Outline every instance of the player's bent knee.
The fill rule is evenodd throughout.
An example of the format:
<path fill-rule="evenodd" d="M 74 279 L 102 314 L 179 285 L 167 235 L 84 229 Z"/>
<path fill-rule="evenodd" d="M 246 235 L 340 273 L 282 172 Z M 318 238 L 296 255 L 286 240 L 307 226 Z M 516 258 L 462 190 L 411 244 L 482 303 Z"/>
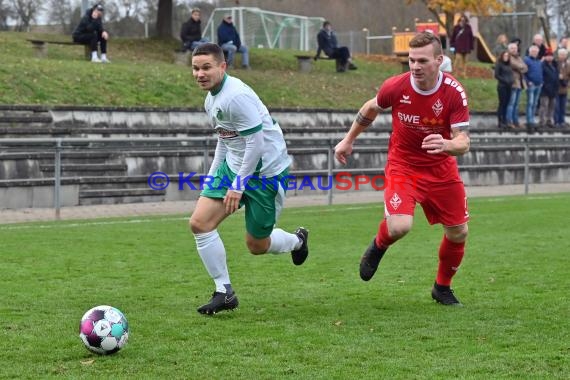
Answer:
<path fill-rule="evenodd" d="M 448 239 L 452 241 L 453 242 L 460 243 L 466 241 L 466 240 L 468 236 L 468 229 L 467 224 L 463 224 L 463 225 L 452 227 L 446 227 L 446 229 L 445 233 Z"/>
<path fill-rule="evenodd" d="M 209 232 L 213 230 L 215 226 L 212 226 L 208 223 L 197 218 L 191 217 L 189 221 L 189 226 L 191 231 L 195 234 L 200 233 L 204 233 Z"/>
<path fill-rule="evenodd" d="M 258 239 L 251 237 L 253 236 L 248 235 L 246 238 L 246 243 L 247 247 L 251 254 L 256 255 L 261 255 L 266 253 L 269 248 L 269 242 L 268 238 L 262 239 Z"/>

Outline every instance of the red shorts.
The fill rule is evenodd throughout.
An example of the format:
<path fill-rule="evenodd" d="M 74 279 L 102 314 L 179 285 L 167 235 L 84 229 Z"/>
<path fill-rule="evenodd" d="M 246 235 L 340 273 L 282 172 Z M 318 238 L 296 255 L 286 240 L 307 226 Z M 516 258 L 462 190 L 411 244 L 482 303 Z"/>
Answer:
<path fill-rule="evenodd" d="M 409 167 L 389 164 L 384 168 L 388 184 L 384 190 L 385 216 L 396 215 L 414 215 L 416 203 L 420 203 L 430 224 L 440 223 L 445 226 L 450 227 L 465 224 L 469 219 L 467 200 L 464 185 L 459 175 L 456 164 L 447 164 L 435 167 L 424 167 L 414 170 Z"/>

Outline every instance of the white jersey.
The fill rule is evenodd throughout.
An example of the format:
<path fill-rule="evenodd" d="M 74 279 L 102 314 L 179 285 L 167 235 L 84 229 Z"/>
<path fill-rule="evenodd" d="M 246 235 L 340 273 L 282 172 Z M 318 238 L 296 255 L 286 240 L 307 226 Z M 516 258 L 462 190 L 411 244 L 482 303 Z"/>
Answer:
<path fill-rule="evenodd" d="M 282 131 L 278 124 L 271 117 L 268 110 L 253 90 L 239 79 L 226 74 L 218 91 L 210 91 L 205 100 L 204 106 L 212 125 L 219 137 L 219 143 L 223 143 L 227 147 L 226 160 L 229 167 L 234 173 L 238 173 L 243 161 L 246 144 L 243 137 L 262 130 L 264 142 L 261 159 L 261 168 L 257 167 L 260 176 L 271 177 L 277 175 L 290 166 L 291 160 L 288 154 Z"/>

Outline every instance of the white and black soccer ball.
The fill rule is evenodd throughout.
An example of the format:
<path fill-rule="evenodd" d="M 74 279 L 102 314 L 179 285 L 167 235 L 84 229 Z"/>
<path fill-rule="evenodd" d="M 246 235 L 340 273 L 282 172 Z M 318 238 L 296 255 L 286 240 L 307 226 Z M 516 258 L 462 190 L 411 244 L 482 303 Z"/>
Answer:
<path fill-rule="evenodd" d="M 106 305 L 100 305 L 88 310 L 82 317 L 79 328 L 80 333 L 79 335 L 87 349 L 97 354 L 106 355 L 115 353 L 125 346 L 127 342 L 129 333 L 129 328 L 127 320 L 123 313 L 116 308 Z"/>

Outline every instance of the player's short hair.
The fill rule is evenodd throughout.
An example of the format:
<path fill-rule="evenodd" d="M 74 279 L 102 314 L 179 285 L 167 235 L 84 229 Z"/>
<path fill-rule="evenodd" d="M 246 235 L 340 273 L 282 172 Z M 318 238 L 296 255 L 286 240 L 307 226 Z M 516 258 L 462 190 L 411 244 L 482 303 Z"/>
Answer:
<path fill-rule="evenodd" d="M 424 31 L 417 34 L 410 40 L 409 45 L 410 48 L 418 48 L 426 46 L 432 44 L 434 48 L 434 56 L 442 55 L 443 51 L 441 41 L 436 35 L 428 31 Z"/>
<path fill-rule="evenodd" d="M 195 48 L 192 54 L 193 57 L 198 56 L 205 55 L 209 55 L 213 56 L 217 63 L 221 63 L 225 60 L 224 56 L 223 51 L 219 45 L 212 43 L 205 43 Z"/>
<path fill-rule="evenodd" d="M 192 14 L 197 13 L 201 13 L 201 12 L 200 8 L 194 7 L 196 8 L 192 8 L 191 13 Z"/>

